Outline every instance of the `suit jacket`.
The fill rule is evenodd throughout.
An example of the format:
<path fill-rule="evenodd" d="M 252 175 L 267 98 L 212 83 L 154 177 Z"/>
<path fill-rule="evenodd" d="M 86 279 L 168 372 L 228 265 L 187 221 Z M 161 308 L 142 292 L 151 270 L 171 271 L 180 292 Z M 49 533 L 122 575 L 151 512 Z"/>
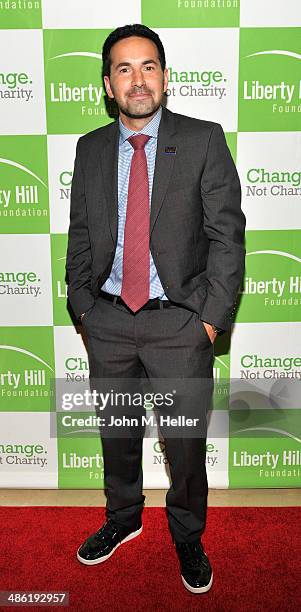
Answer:
<path fill-rule="evenodd" d="M 202 319 L 225 330 L 229 330 L 234 315 L 237 295 L 243 277 L 245 253 L 244 243 L 245 217 L 241 209 L 241 191 L 239 178 L 220 124 L 176 114 L 164 108 L 159 128 L 150 215 L 150 248 L 157 271 L 166 295 L 171 300 L 186 308 L 199 314 Z M 118 215 L 118 167 L 119 125 L 118 121 L 82 136 L 78 141 L 71 192 L 71 204 L 66 265 L 69 301 L 77 318 L 94 305 L 99 289 L 110 275 L 116 247 Z"/>

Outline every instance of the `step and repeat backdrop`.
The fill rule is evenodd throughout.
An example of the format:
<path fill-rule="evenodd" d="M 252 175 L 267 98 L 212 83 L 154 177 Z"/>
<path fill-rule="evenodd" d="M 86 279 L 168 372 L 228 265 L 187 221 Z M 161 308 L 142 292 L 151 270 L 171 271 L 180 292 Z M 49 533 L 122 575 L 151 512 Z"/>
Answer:
<path fill-rule="evenodd" d="M 157 31 L 165 46 L 169 76 L 167 107 L 173 111 L 221 123 L 242 183 L 243 208 L 247 219 L 246 246 L 246 272 L 240 295 L 240 301 L 233 332 L 215 341 L 215 391 L 208 432 L 207 457 L 208 478 L 210 487 L 296 487 L 301 485 L 301 400 L 299 391 L 301 366 L 301 143 L 299 129 L 301 125 L 301 2 L 295 0 L 112 0 L 0 0 L 0 301 L 1 307 L 0 356 L 0 487 L 103 488 L 103 469 L 100 437 L 78 438 L 72 430 L 58 437 L 50 423 L 55 415 L 53 379 L 65 380 L 66 385 L 89 379 L 88 362 L 82 330 L 75 327 L 66 307 L 65 267 L 71 184 L 76 143 L 80 135 L 112 121 L 106 113 L 101 72 L 101 47 L 110 30 L 123 24 L 142 22 Z M 168 487 L 168 468 L 163 441 L 156 437 L 144 439 L 144 487 Z"/>

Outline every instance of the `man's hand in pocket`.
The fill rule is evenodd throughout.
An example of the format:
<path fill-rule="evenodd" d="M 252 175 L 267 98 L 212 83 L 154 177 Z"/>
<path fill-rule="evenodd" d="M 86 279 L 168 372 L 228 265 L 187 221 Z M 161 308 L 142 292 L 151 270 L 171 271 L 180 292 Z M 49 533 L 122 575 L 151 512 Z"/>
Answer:
<path fill-rule="evenodd" d="M 202 325 L 203 324 L 210 339 L 212 343 L 213 344 L 217 336 L 217 332 L 216 332 L 211 324 L 204 321 L 202 321 Z"/>

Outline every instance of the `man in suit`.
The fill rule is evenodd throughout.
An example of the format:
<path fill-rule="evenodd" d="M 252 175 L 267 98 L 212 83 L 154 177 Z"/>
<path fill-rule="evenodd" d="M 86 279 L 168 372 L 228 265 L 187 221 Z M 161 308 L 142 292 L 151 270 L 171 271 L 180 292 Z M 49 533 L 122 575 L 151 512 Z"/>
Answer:
<path fill-rule="evenodd" d="M 162 98 L 169 85 L 163 46 L 157 34 L 144 26 L 137 24 L 119 28 L 109 35 L 103 46 L 103 65 L 104 83 L 108 97 L 116 102 L 119 110 L 118 121 L 82 136 L 78 142 L 72 186 L 69 236 L 67 258 L 68 296 L 76 318 L 81 319 L 87 335 L 90 379 L 94 381 L 112 377 L 124 382 L 143 378 L 209 381 L 209 391 L 197 397 L 200 420 L 204 423 L 210 402 L 213 382 L 213 345 L 217 334 L 230 329 L 244 269 L 244 240 L 245 218 L 241 210 L 240 182 L 221 127 L 218 123 L 195 119 L 170 112 L 162 106 Z M 166 497 L 167 515 L 173 542 L 180 561 L 182 581 L 187 589 L 195 593 L 207 592 L 212 585 L 213 571 L 200 539 L 205 529 L 208 487 L 206 472 L 206 434 L 199 436 L 166 435 L 165 442 L 172 483 Z M 104 474 L 107 497 L 106 523 L 82 544 L 77 553 L 78 561 L 90 565 L 103 562 L 111 556 L 119 545 L 139 535 L 142 529 L 141 516 L 145 497 L 142 493 L 142 436 L 103 437 Z M 189 411 L 189 400 L 184 398 L 180 409 Z"/>

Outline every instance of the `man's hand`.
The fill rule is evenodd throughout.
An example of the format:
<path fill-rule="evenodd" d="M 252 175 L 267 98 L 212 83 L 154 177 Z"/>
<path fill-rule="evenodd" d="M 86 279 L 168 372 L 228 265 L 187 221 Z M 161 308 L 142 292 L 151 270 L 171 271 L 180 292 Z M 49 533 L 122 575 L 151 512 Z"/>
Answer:
<path fill-rule="evenodd" d="M 91 311 L 94 305 L 92 307 L 88 308 L 88 310 L 81 314 L 80 317 L 80 321 L 82 322 L 84 317 L 85 317 L 87 313 Z"/>
<path fill-rule="evenodd" d="M 204 321 L 201 321 L 201 322 L 204 326 L 209 337 L 212 343 L 213 344 L 216 338 L 217 334 L 216 330 L 215 332 L 212 325 Z"/>

